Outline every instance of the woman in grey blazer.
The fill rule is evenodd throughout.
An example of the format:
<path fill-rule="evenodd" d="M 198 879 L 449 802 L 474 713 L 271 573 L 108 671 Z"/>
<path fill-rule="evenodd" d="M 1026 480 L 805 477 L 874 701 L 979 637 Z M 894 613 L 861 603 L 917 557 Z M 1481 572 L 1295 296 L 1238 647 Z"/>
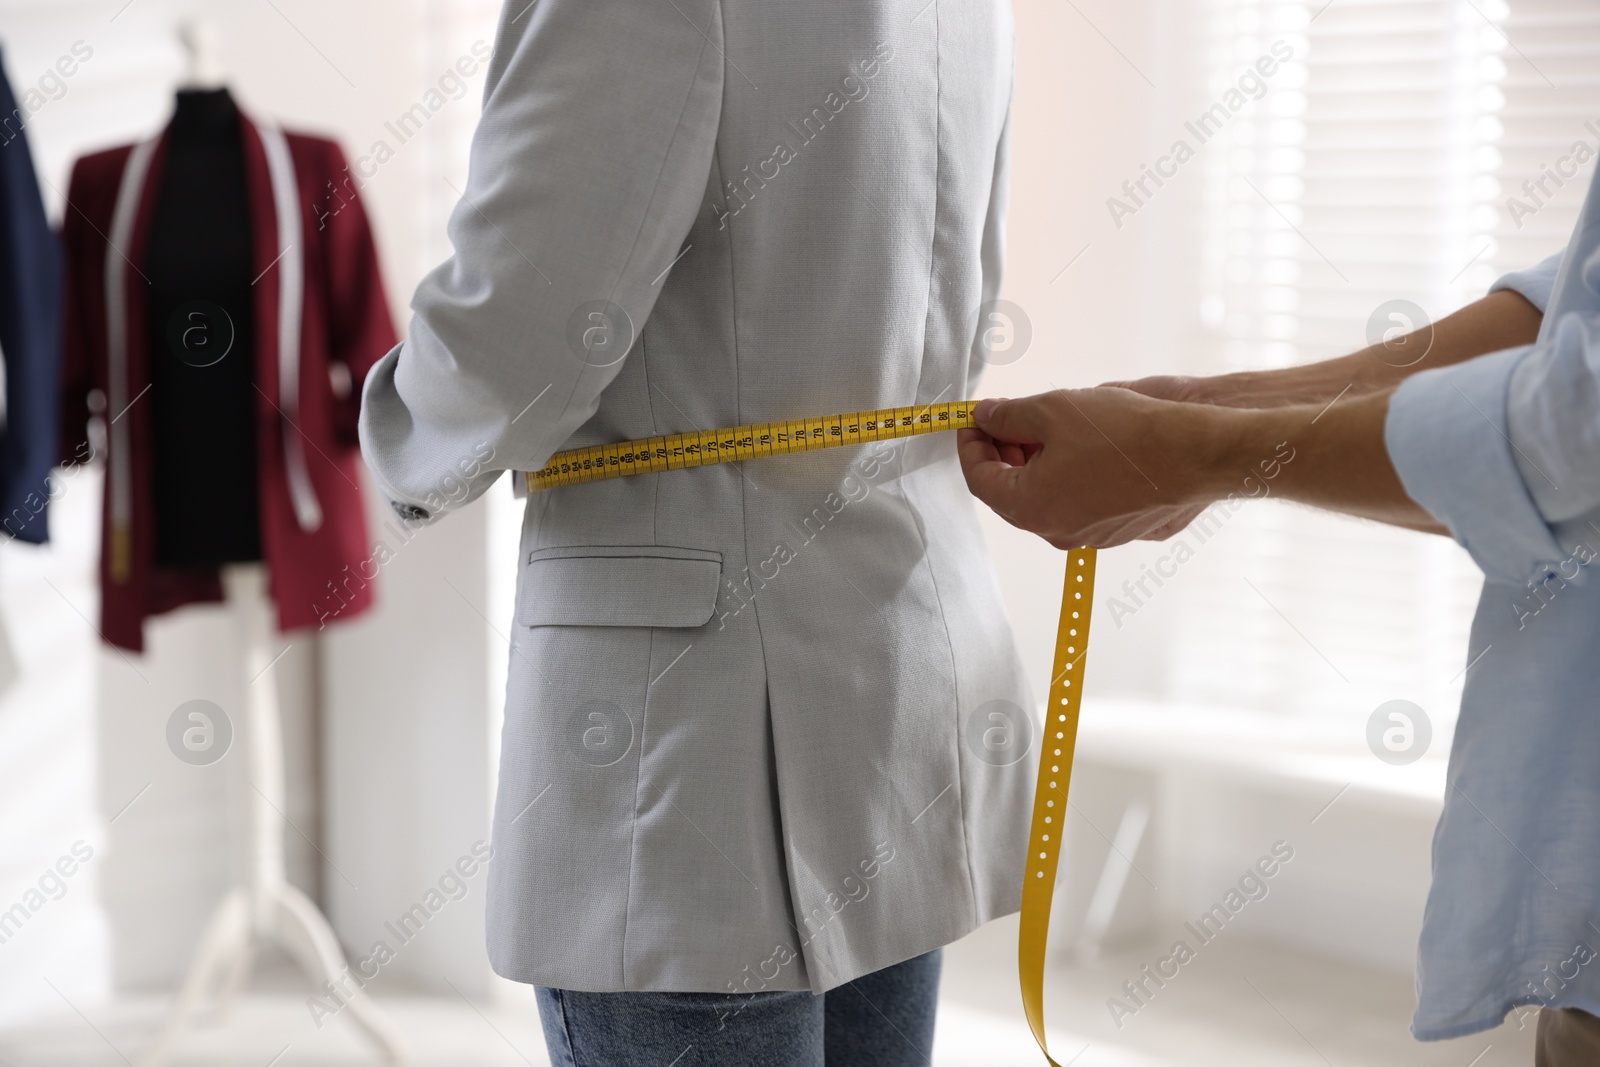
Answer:
<path fill-rule="evenodd" d="M 567 487 L 535 494 L 526 506 L 488 905 L 488 953 L 499 974 L 535 985 L 557 1064 L 925 1063 L 931 1045 L 939 947 L 1018 907 L 1037 727 L 983 540 L 948 434 Z M 979 326 L 999 286 L 1013 42 L 1006 0 L 512 0 L 502 14 L 466 191 L 449 224 L 455 253 L 417 288 L 408 337 L 366 379 L 360 438 L 379 487 L 406 520 L 429 522 L 482 493 L 504 470 L 536 470 L 559 448 L 819 414 L 966 399 L 983 360 Z"/>

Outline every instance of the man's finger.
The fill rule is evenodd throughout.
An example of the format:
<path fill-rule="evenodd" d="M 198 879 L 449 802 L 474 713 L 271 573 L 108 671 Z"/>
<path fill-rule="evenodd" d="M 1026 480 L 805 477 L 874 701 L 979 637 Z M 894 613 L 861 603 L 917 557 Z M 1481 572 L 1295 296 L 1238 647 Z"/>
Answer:
<path fill-rule="evenodd" d="M 1013 466 L 1020 466 L 1026 463 L 1028 456 L 1024 448 L 1037 446 L 1026 446 L 997 442 L 1000 458 L 1005 462 Z"/>
<path fill-rule="evenodd" d="M 995 443 L 987 434 L 972 430 L 962 430 L 958 436 L 958 452 L 964 476 L 971 492 L 1004 518 L 1010 511 L 1010 506 L 1017 494 L 1017 480 L 1023 469 L 1004 461 Z"/>
<path fill-rule="evenodd" d="M 976 458 L 991 459 L 998 459 L 999 455 L 996 442 L 986 433 L 980 430 L 963 428 L 957 431 L 958 452 L 963 463 L 967 462 L 970 445 L 976 450 L 970 454 Z"/>
<path fill-rule="evenodd" d="M 1051 417 L 1037 396 L 1019 399 L 985 400 L 978 402 L 974 412 L 974 418 L 979 427 L 989 435 L 1004 442 L 1035 444 L 1042 443 L 1051 424 Z"/>
<path fill-rule="evenodd" d="M 968 435 L 972 435 L 971 439 L 980 439 L 990 443 L 996 450 L 998 459 L 1012 466 L 1022 466 L 1043 446 L 1035 445 L 1020 445 L 1011 443 L 996 441 L 983 431 L 974 429 L 963 429 L 958 432 L 958 450 L 961 443 L 969 439 Z"/>

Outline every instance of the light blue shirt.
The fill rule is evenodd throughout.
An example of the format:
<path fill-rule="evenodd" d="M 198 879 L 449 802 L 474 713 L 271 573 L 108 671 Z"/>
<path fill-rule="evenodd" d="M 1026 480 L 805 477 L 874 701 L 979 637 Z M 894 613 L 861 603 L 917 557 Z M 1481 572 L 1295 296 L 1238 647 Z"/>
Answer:
<path fill-rule="evenodd" d="M 1386 425 L 1387 448 L 1407 492 L 1445 525 L 1485 572 L 1486 581 L 1470 637 L 1468 674 L 1450 760 L 1444 809 L 1434 838 L 1433 875 L 1419 948 L 1417 1008 L 1411 1029 L 1420 1040 L 1444 1039 L 1494 1027 L 1516 1006 L 1575 1007 L 1600 1015 L 1600 582 L 1592 572 L 1600 568 L 1600 194 L 1592 184 L 1568 248 L 1535 267 L 1505 276 L 1493 288 L 1517 290 L 1546 313 L 1536 343 L 1412 376 L 1393 396 Z"/>

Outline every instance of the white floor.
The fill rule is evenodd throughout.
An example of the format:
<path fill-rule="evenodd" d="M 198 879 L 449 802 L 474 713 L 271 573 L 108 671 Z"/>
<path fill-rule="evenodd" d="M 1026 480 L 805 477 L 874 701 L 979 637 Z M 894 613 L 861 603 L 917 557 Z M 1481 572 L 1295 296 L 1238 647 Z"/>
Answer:
<path fill-rule="evenodd" d="M 1105 1003 L 1151 954 L 1142 946 L 1107 956 L 1090 966 L 1057 968 L 1051 976 L 1047 1010 L 1054 1056 L 1068 1067 L 1530 1067 L 1533 1016 L 1519 1031 L 1515 1019 L 1493 1032 L 1449 1042 L 1419 1045 L 1405 1031 L 1412 1000 L 1410 979 L 1245 942 L 1220 940 L 1118 1029 Z M 1016 928 L 1014 920 L 995 923 L 947 950 L 942 1001 L 933 1059 L 934 1067 L 1038 1067 L 1043 1064 L 1021 1015 L 1012 956 Z M 377 1062 L 348 1022 L 338 1017 L 317 1031 L 306 1014 L 304 994 L 285 976 L 269 974 L 239 1006 L 229 1023 L 197 1030 L 183 1041 L 173 1067 L 343 1067 Z M 497 1008 L 469 1003 L 463 997 L 390 996 L 381 998 L 408 1040 L 416 1067 L 548 1067 L 533 1005 Z M 163 1015 L 165 997 L 126 998 L 101 1008 L 71 1006 L 0 1032 L 0 1067 L 127 1067 L 135 1061 Z"/>

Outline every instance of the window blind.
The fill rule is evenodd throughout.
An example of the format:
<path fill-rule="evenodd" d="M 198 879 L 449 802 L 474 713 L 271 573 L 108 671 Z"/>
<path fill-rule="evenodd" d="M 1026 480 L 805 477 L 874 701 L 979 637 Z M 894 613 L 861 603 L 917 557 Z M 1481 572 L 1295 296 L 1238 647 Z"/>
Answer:
<path fill-rule="evenodd" d="M 1593 160 L 1600 146 L 1600 8 L 1580 0 L 1516 0 L 1502 25 L 1507 38 L 1501 119 L 1505 130 L 1499 144 L 1497 222 L 1494 233 L 1497 266 L 1511 269 L 1533 263 L 1566 245 L 1593 172 Z"/>
<path fill-rule="evenodd" d="M 1541 67 L 1583 66 L 1578 58 L 1541 57 L 1584 13 L 1579 4 L 1506 5 L 1495 0 L 1338 0 L 1334 3 L 1220 1 L 1213 6 L 1207 68 L 1214 95 L 1235 83 L 1245 65 L 1280 40 L 1294 50 L 1267 92 L 1217 135 L 1226 140 L 1208 153 L 1194 369 L 1200 373 L 1285 366 L 1337 356 L 1366 346 L 1368 318 L 1387 301 L 1406 298 L 1436 319 L 1479 296 L 1501 270 L 1533 261 L 1560 244 L 1572 220 L 1554 205 L 1509 231 L 1502 188 L 1575 134 L 1582 108 L 1553 90 L 1517 53 L 1530 52 Z M 1381 702 L 1398 697 L 1417 701 L 1440 728 L 1453 719 L 1467 657 L 1467 634 L 1482 576 L 1451 541 L 1277 504 L 1244 508 L 1196 552 L 1168 685 L 1185 699 L 1291 713 L 1365 717 Z"/>

